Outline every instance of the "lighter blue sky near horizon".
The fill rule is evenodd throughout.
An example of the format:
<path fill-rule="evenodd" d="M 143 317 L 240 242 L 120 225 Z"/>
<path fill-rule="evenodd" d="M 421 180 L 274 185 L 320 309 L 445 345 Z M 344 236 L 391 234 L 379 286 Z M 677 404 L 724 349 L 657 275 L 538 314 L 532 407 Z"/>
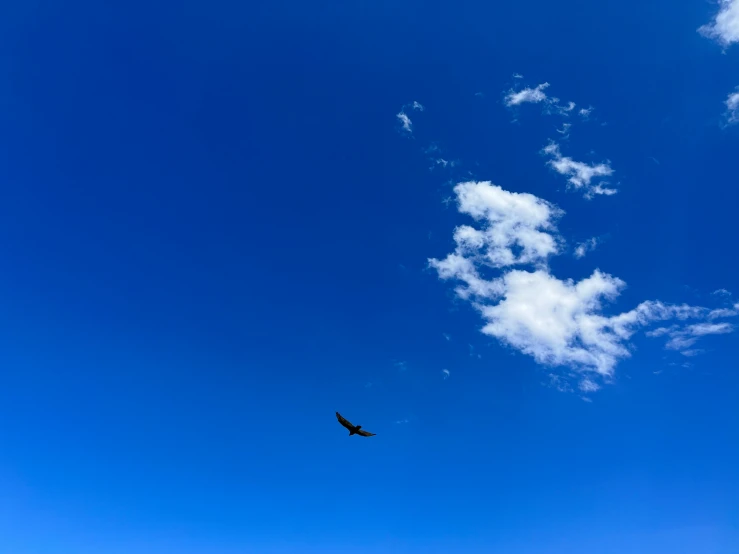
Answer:
<path fill-rule="evenodd" d="M 16 554 L 328 554 L 332 553 L 733 554 L 739 551 L 739 375 L 737 237 L 739 114 L 739 0 L 719 4 L 701 1 L 598 2 L 262 2 L 31 2 L 5 3 L 0 23 L 1 176 L 0 239 L 0 551 Z M 333 417 L 336 410 L 378 436 L 349 438 Z"/>

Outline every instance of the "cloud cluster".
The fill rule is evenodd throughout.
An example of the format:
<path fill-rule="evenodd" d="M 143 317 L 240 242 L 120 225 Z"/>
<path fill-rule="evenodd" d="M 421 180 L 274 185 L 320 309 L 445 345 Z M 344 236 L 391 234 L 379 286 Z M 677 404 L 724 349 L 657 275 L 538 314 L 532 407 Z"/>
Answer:
<path fill-rule="evenodd" d="M 727 47 L 734 43 L 739 42 L 739 0 L 719 0 L 720 8 L 714 19 L 711 23 L 701 26 L 698 30 L 699 33 L 720 43 L 723 47 Z"/>
<path fill-rule="evenodd" d="M 567 116 L 576 109 L 576 103 L 571 101 L 562 104 L 559 98 L 548 95 L 545 91 L 551 86 L 547 81 L 532 88 L 528 87 L 517 90 L 513 88 L 508 90 L 504 98 L 504 104 L 508 107 L 513 107 L 528 103 L 535 104 L 542 104 L 546 113 L 554 113 Z M 577 113 L 586 119 L 592 110 L 592 108 L 587 109 L 581 109 Z M 519 79 L 524 78 L 520 75 L 515 73 L 514 78 Z"/>
<path fill-rule="evenodd" d="M 543 149 L 543 153 L 551 158 L 546 163 L 560 174 L 568 177 L 569 188 L 582 190 L 585 199 L 591 199 L 595 196 L 608 196 L 616 194 L 617 190 L 608 186 L 604 179 L 613 175 L 614 171 L 609 161 L 591 164 L 575 160 L 571 157 L 563 155 L 559 144 L 551 140 L 548 145 Z M 550 85 L 546 82 L 534 88 L 524 88 L 520 90 L 509 90 L 505 97 L 504 102 L 507 107 L 513 107 L 526 103 L 545 104 L 545 112 L 551 113 L 555 112 L 567 117 L 577 107 L 574 102 L 561 103 L 558 98 L 548 96 L 545 91 Z M 572 123 L 564 123 L 561 129 L 557 127 L 556 132 L 562 136 L 562 140 L 569 138 L 569 132 L 572 127 Z M 593 107 L 579 109 L 577 113 L 585 120 L 589 120 Z"/>
<path fill-rule="evenodd" d="M 654 301 L 643 302 L 630 311 L 612 315 L 604 314 L 606 305 L 614 301 L 626 285 L 622 280 L 596 269 L 591 275 L 577 282 L 570 279 L 561 280 L 551 274 L 546 263 L 548 258 L 561 252 L 561 241 L 554 223 L 564 213 L 552 204 L 531 194 L 511 192 L 489 182 L 460 182 L 454 189 L 459 211 L 473 218 L 478 226 L 460 225 L 454 231 L 455 250 L 443 259 L 429 258 L 429 263 L 441 279 L 459 281 L 456 293 L 475 307 L 485 322 L 482 332 L 530 356 L 542 365 L 570 367 L 580 375 L 579 388 L 584 392 L 594 392 L 599 386 L 595 379 L 610 379 L 619 360 L 630 356 L 628 341 L 636 331 L 656 321 L 695 321 L 688 326 L 668 328 L 663 332 L 691 338 L 733 330 L 731 325 L 708 323 L 710 309 L 684 305 L 670 305 Z M 483 275 L 497 270 L 495 276 Z"/>
<path fill-rule="evenodd" d="M 594 164 L 588 164 L 584 162 L 574 160 L 570 157 L 562 155 L 560 148 L 557 143 L 552 142 L 543 149 L 543 153 L 552 158 L 546 163 L 558 173 L 568 177 L 568 183 L 575 189 L 583 190 L 585 198 L 590 199 L 597 195 L 611 195 L 616 194 L 617 190 L 605 186 L 606 182 L 599 179 L 611 176 L 614 172 L 609 162 Z"/>
<path fill-rule="evenodd" d="M 457 288 L 457 293 L 463 298 L 496 298 L 502 291 L 500 282 L 487 280 L 481 276 L 481 271 L 490 268 L 501 268 L 519 264 L 545 265 L 547 257 L 558 252 L 560 240 L 556 234 L 555 220 L 563 213 L 552 204 L 531 194 L 510 192 L 489 182 L 470 182 L 458 183 L 454 188 L 459 211 L 470 216 L 481 225 L 479 229 L 468 225 L 459 225 L 454 232 L 455 250 L 442 260 L 433 259 L 429 261 L 443 279 L 458 279 L 466 286 Z"/>

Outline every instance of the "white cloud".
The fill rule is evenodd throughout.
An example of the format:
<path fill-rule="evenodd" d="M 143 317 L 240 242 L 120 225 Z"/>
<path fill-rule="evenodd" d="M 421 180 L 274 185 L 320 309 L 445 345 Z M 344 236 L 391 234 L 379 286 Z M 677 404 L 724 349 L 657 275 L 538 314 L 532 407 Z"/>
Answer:
<path fill-rule="evenodd" d="M 719 296 L 729 297 L 733 294 L 732 293 L 726 289 L 721 288 L 723 289 L 717 289 L 711 294 Z"/>
<path fill-rule="evenodd" d="M 548 374 L 549 380 L 549 386 L 550 386 L 561 392 L 572 392 L 572 387 L 569 382 L 568 382 L 560 376 L 552 373 Z"/>
<path fill-rule="evenodd" d="M 600 389 L 601 387 L 589 378 L 585 377 L 587 378 L 582 379 L 579 385 L 580 390 L 584 392 L 594 392 Z"/>
<path fill-rule="evenodd" d="M 569 157 L 562 155 L 559 144 L 552 142 L 543 149 L 543 152 L 553 158 L 547 162 L 555 171 L 570 178 L 567 181 L 576 189 L 584 189 L 586 198 L 591 198 L 595 195 L 612 195 L 617 193 L 616 189 L 607 188 L 601 183 L 592 184 L 592 180 L 611 176 L 614 172 L 609 162 L 597 164 L 589 164 L 582 162 L 576 161 Z"/>
<path fill-rule="evenodd" d="M 482 224 L 480 229 L 465 225 L 458 226 L 454 231 L 455 251 L 442 260 L 433 259 L 429 261 L 443 279 L 456 279 L 462 281 L 467 287 L 457 289 L 458 294 L 464 298 L 470 297 L 491 298 L 502 294 L 501 282 L 486 280 L 481 277 L 478 267 L 498 268 L 521 264 L 545 265 L 547 257 L 558 252 L 560 240 L 556 234 L 555 221 L 563 212 L 548 202 L 527 193 L 508 192 L 489 182 L 464 182 L 456 185 L 454 191 L 457 197 L 459 211 L 468 215 Z"/>
<path fill-rule="evenodd" d="M 726 317 L 731 317 L 735 316 L 739 314 L 736 309 L 721 308 L 719 309 L 715 309 L 710 311 L 707 316 L 709 320 L 711 320 Z"/>
<path fill-rule="evenodd" d="M 576 258 L 580 259 L 584 257 L 587 253 L 595 249 L 598 243 L 598 239 L 596 237 L 592 237 L 586 241 L 578 244 L 575 249 L 574 254 Z"/>
<path fill-rule="evenodd" d="M 654 337 L 660 337 L 665 336 L 669 339 L 665 345 L 666 349 L 679 351 L 686 356 L 695 356 L 703 351 L 696 349 L 691 349 L 701 337 L 708 335 L 726 334 L 734 331 L 734 325 L 727 323 L 700 322 L 684 326 L 674 325 L 668 328 L 661 327 L 646 334 L 647 336 Z M 716 311 L 708 311 L 706 316 L 705 309 L 701 315 L 710 319 Z M 736 312 L 729 315 L 737 315 Z"/>
<path fill-rule="evenodd" d="M 562 127 L 562 129 L 558 129 L 556 130 L 559 134 L 566 135 L 565 138 L 569 136 L 569 129 L 571 128 L 571 124 L 569 123 L 564 123 Z"/>
<path fill-rule="evenodd" d="M 412 131 L 412 121 L 404 111 L 402 111 L 395 115 L 400 120 L 403 130 L 409 133 L 413 132 Z"/>
<path fill-rule="evenodd" d="M 728 125 L 735 124 L 739 122 L 739 91 L 737 91 L 729 94 L 725 103 L 727 109 L 725 115 Z M 739 0 L 737 0 L 737 4 L 739 7 Z M 739 26 L 739 14 L 738 17 L 738 23 Z"/>
<path fill-rule="evenodd" d="M 701 336 L 713 334 L 722 334 L 731 332 L 733 329 L 732 325 L 728 323 L 699 323 L 691 325 L 686 328 L 688 332 L 696 336 Z"/>
<path fill-rule="evenodd" d="M 410 104 L 404 105 L 400 112 L 396 114 L 396 118 L 401 122 L 401 126 L 404 131 L 408 133 L 412 133 L 412 128 L 413 124 L 412 121 L 406 112 L 406 109 L 411 108 L 409 109 L 420 111 L 424 111 L 424 106 L 416 101 L 414 101 Z"/>
<path fill-rule="evenodd" d="M 551 85 L 547 82 L 538 85 L 534 88 L 527 87 L 518 91 L 510 89 L 506 95 L 504 101 L 507 107 L 517 106 L 526 103 L 533 103 L 535 104 L 544 103 L 546 113 L 556 113 L 566 116 L 576 108 L 575 102 L 570 101 L 565 104 L 560 103 L 560 99 L 556 97 L 550 97 L 544 91 Z"/>
<path fill-rule="evenodd" d="M 715 40 L 725 47 L 729 46 L 733 43 L 739 42 L 739 0 L 719 0 L 720 8 L 714 19 L 711 23 L 701 26 L 697 31 L 707 37 Z"/>
<path fill-rule="evenodd" d="M 558 112 L 564 115 L 568 114 L 573 111 L 577 104 L 571 101 L 566 104 L 568 105 L 563 105 L 559 104 L 559 99 L 553 98 L 553 102 Z"/>
<path fill-rule="evenodd" d="M 455 160 L 449 160 L 440 157 L 433 160 L 433 161 L 436 166 L 440 166 L 444 168 L 451 167 L 449 168 L 453 168 L 459 163 Z"/>
<path fill-rule="evenodd" d="M 626 284 L 619 279 L 596 270 L 592 275 L 576 283 L 571 280 L 560 280 L 542 269 L 532 272 L 513 270 L 502 276 L 503 288 L 502 299 L 497 304 L 477 306 L 487 323 L 483 328 L 483 333 L 490 335 L 531 356 L 541 365 L 568 366 L 596 372 L 604 376 L 610 376 L 619 360 L 631 355 L 623 343 L 640 327 L 656 320 L 676 317 L 679 311 L 676 307 L 646 301 L 632 311 L 609 317 L 601 315 L 603 302 L 615 300 Z"/>
<path fill-rule="evenodd" d="M 548 202 L 530 194 L 509 192 L 489 182 L 465 182 L 455 187 L 460 212 L 469 215 L 479 223 L 480 228 L 462 224 L 454 230 L 455 250 L 443 260 L 429 259 L 429 265 L 436 269 L 440 279 L 462 281 L 456 291 L 459 296 L 470 301 L 485 320 L 482 332 L 530 356 L 542 365 L 570 367 L 580 374 L 580 389 L 586 392 L 594 390 L 596 378 L 609 379 L 619 361 L 630 356 L 628 341 L 636 331 L 656 321 L 705 319 L 709 312 L 706 308 L 683 305 L 669 305 L 654 301 L 643 302 L 630 311 L 608 316 L 604 312 L 604 305 L 615 300 L 626 285 L 622 280 L 596 269 L 591 275 L 579 281 L 561 280 L 551 274 L 546 263 L 549 256 L 559 253 L 559 238 L 553 221 L 564 212 Z M 730 326 L 702 321 L 683 328 L 688 338 L 731 331 Z M 561 390 L 570 387 L 561 376 L 552 374 L 551 384 Z M 652 336 L 673 335 L 677 328 L 664 328 L 650 332 Z M 483 277 L 482 272 L 495 269 L 502 271 L 493 277 Z M 517 264 L 534 265 L 533 271 L 510 267 Z"/>
<path fill-rule="evenodd" d="M 443 369 L 442 371 L 443 377 L 445 380 L 450 377 L 450 372 L 448 369 Z"/>
<path fill-rule="evenodd" d="M 519 105 L 523 103 L 539 103 L 546 100 L 547 96 L 544 90 L 550 86 L 549 83 L 545 82 L 532 89 L 533 88 L 526 88 L 518 92 L 511 90 L 505 98 L 506 106 L 512 106 Z"/>
<path fill-rule="evenodd" d="M 444 333 L 442 334 L 446 341 L 450 341 L 451 340 L 451 336 L 447 333 Z"/>
<path fill-rule="evenodd" d="M 585 119 L 587 119 L 590 115 L 594 109 L 591 107 L 587 108 L 583 108 L 578 111 L 579 115 Z"/>

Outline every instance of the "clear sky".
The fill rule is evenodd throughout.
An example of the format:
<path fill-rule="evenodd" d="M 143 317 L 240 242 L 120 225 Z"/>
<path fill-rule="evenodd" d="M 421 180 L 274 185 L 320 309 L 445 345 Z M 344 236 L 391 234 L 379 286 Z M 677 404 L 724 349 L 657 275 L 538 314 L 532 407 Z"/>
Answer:
<path fill-rule="evenodd" d="M 739 153 L 739 0 L 712 3 L 701 0 L 474 2 L 355 0 L 336 2 L 52 2 L 5 2 L 0 24 L 0 178 L 0 551 L 15 554 L 622 554 L 736 554 L 739 550 L 739 295 L 737 162 Z M 336 410 L 378 436 L 350 438 L 334 417 Z"/>

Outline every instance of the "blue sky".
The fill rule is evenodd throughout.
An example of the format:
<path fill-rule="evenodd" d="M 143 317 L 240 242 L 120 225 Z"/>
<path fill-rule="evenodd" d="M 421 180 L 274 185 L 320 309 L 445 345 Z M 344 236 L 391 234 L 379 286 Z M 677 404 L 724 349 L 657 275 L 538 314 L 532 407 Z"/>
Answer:
<path fill-rule="evenodd" d="M 736 152 L 739 147 L 739 1 L 563 2 L 268 2 L 53 3 L 32 1 L 6 5 L 0 24 L 0 147 L 4 200 L 0 205 L 0 376 L 0 550 L 21 554 L 249 554 L 316 553 L 729 554 L 739 552 L 739 379 Z M 333 417 L 336 410 L 378 436 L 350 439 Z"/>

